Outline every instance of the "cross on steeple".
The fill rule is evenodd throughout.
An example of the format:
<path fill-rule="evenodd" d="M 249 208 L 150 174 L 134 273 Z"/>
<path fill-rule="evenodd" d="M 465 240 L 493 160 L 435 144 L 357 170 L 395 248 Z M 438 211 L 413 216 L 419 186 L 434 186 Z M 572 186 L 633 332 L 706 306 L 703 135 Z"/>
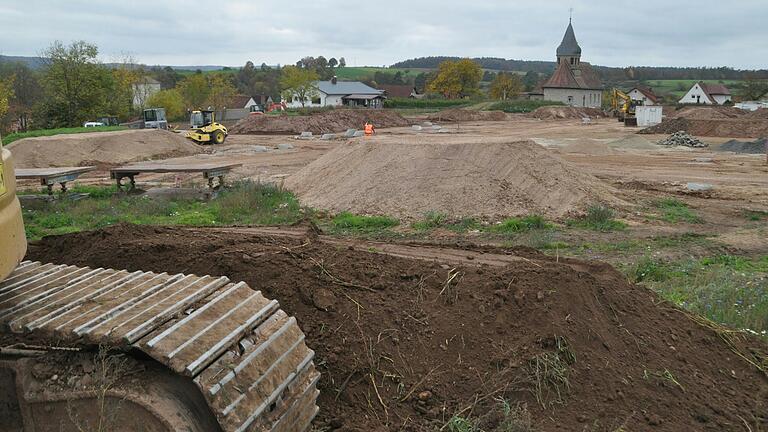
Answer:
<path fill-rule="evenodd" d="M 573 22 L 572 21 L 572 15 L 574 10 L 572 6 L 570 9 L 569 7 L 569 23 Z"/>

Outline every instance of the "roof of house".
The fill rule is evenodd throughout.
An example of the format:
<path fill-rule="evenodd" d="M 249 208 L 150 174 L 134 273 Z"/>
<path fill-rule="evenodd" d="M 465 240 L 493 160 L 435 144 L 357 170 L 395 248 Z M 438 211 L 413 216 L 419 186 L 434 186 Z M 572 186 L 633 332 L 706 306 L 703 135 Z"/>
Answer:
<path fill-rule="evenodd" d="M 700 81 L 699 83 L 700 87 L 709 95 L 729 95 L 731 94 L 729 90 L 726 86 L 721 84 L 717 84 L 705 83 Z"/>
<path fill-rule="evenodd" d="M 630 90 L 630 92 L 637 90 L 645 96 L 650 100 L 655 103 L 658 102 L 658 96 L 654 93 L 652 89 L 648 87 L 637 86 Z"/>
<path fill-rule="evenodd" d="M 572 24 L 570 21 L 560 45 L 557 49 L 557 56 L 574 56 L 581 55 L 582 51 L 576 39 Z"/>
<path fill-rule="evenodd" d="M 569 64 L 561 62 L 550 79 L 541 88 L 559 88 L 599 90 L 603 88 L 599 77 L 596 71 L 592 68 L 590 64 L 586 62 L 582 62 L 573 70 Z M 581 71 L 578 75 L 573 71 L 575 70 Z"/>
<path fill-rule="evenodd" d="M 388 97 L 407 98 L 409 97 L 413 91 L 413 86 L 407 85 L 378 85 L 379 89 L 385 91 Z"/>
<path fill-rule="evenodd" d="M 234 95 L 227 99 L 224 106 L 228 108 L 245 108 L 246 104 L 251 100 L 251 96 L 243 95 Z"/>
<path fill-rule="evenodd" d="M 339 81 L 335 84 L 331 81 L 318 81 L 317 84 L 318 90 L 328 95 L 339 95 L 362 94 L 381 94 L 382 91 L 373 88 L 361 82 L 355 81 Z"/>
<path fill-rule="evenodd" d="M 368 100 L 378 98 L 383 96 L 380 94 L 351 94 L 349 95 L 343 96 L 342 99 L 361 100 Z"/>

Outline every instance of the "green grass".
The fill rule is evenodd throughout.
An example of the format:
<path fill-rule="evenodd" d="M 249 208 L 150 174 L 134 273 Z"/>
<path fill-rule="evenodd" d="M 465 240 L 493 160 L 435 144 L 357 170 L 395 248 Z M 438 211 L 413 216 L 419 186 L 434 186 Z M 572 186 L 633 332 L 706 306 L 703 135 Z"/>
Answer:
<path fill-rule="evenodd" d="M 385 216 L 366 216 L 356 215 L 348 212 L 344 212 L 335 216 L 332 220 L 332 231 L 336 233 L 361 232 L 368 233 L 387 229 L 399 225 L 399 220 Z"/>
<path fill-rule="evenodd" d="M 104 132 L 124 130 L 127 128 L 126 127 L 120 126 L 103 126 L 101 127 L 91 127 L 87 128 L 83 127 L 49 129 L 32 130 L 24 132 L 15 132 L 2 137 L 3 146 L 24 138 L 47 136 L 62 134 L 71 134 L 97 132 Z"/>
<path fill-rule="evenodd" d="M 665 198 L 655 202 L 654 204 L 662 213 L 660 217 L 661 220 L 671 223 L 685 222 L 698 224 L 703 222 L 702 218 L 689 208 L 687 204 L 675 198 Z"/>
<path fill-rule="evenodd" d="M 766 219 L 768 219 L 768 212 L 764 211 L 763 211 L 744 210 L 742 214 L 743 214 L 743 217 L 750 221 L 760 221 Z"/>
<path fill-rule="evenodd" d="M 114 194 L 114 187 L 79 187 L 74 190 L 88 190 L 91 196 L 80 200 L 58 200 L 35 209 L 23 208 L 27 238 L 34 241 L 46 235 L 61 234 L 99 228 L 121 222 L 158 225 L 269 225 L 293 223 L 303 218 L 303 212 L 297 200 L 291 193 L 273 186 L 241 181 L 222 193 L 216 198 L 207 202 L 188 199 L 167 200 L 163 199 L 152 199 L 142 196 L 130 196 Z"/>
<path fill-rule="evenodd" d="M 412 224 L 412 228 L 419 231 L 424 231 L 436 228 L 441 227 L 447 222 L 448 218 L 446 214 L 444 213 L 433 211 L 425 213 L 425 217 L 423 221 L 418 221 Z"/>
<path fill-rule="evenodd" d="M 408 69 L 402 68 L 376 67 L 365 66 L 363 67 L 355 67 L 347 66 L 342 68 L 338 67 L 334 68 L 334 72 L 339 79 L 346 80 L 359 80 L 357 81 L 373 79 L 375 72 L 381 72 L 393 75 L 400 71 L 405 81 L 407 81 L 412 79 L 422 72 L 429 72 L 431 69 L 412 68 Z"/>
<path fill-rule="evenodd" d="M 567 224 L 569 226 L 588 229 L 601 232 L 618 231 L 626 229 L 627 225 L 623 222 L 619 221 L 615 219 L 615 211 L 607 206 L 601 205 L 595 205 L 588 208 L 586 215 L 582 218 L 568 221 Z"/>
<path fill-rule="evenodd" d="M 397 108 L 424 109 L 437 108 L 441 109 L 448 108 L 452 108 L 468 106 L 474 102 L 468 99 L 430 99 L 426 98 L 422 99 L 398 98 L 389 98 L 384 101 L 384 108 Z"/>
<path fill-rule="evenodd" d="M 551 227 L 541 215 L 530 215 L 520 218 L 508 218 L 495 225 L 492 225 L 486 230 L 490 232 L 497 233 L 509 234 L 538 229 L 546 229 Z"/>
<path fill-rule="evenodd" d="M 510 113 L 526 113 L 531 112 L 543 106 L 564 105 L 563 102 L 539 100 L 510 100 L 508 101 L 502 101 L 496 102 L 487 107 L 487 110 L 498 110 Z"/>
<path fill-rule="evenodd" d="M 768 256 L 753 259 L 728 255 L 717 255 L 696 259 L 692 258 L 675 261 L 667 261 L 646 257 L 625 269 L 631 280 L 645 284 L 670 302 L 703 316 L 713 321 L 739 329 L 748 329 L 768 337 Z"/>

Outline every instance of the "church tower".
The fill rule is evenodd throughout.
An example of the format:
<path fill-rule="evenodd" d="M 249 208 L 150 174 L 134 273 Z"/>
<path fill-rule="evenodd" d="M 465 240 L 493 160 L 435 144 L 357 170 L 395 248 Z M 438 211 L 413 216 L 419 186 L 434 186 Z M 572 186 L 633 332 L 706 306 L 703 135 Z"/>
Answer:
<path fill-rule="evenodd" d="M 561 43 L 556 51 L 558 64 L 563 63 L 567 64 L 573 69 L 578 69 L 581 57 L 581 49 L 576 39 L 571 21 L 569 19 L 569 24 Z"/>

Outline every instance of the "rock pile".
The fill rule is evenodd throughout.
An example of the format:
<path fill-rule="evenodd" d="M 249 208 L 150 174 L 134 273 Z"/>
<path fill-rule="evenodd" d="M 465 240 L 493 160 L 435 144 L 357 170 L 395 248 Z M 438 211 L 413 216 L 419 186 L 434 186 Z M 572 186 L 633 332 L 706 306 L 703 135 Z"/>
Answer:
<path fill-rule="evenodd" d="M 659 145 L 670 146 L 683 146 L 697 148 L 701 148 L 706 147 L 709 145 L 698 139 L 694 137 L 683 131 L 679 131 L 672 134 L 667 138 L 658 142 Z"/>

